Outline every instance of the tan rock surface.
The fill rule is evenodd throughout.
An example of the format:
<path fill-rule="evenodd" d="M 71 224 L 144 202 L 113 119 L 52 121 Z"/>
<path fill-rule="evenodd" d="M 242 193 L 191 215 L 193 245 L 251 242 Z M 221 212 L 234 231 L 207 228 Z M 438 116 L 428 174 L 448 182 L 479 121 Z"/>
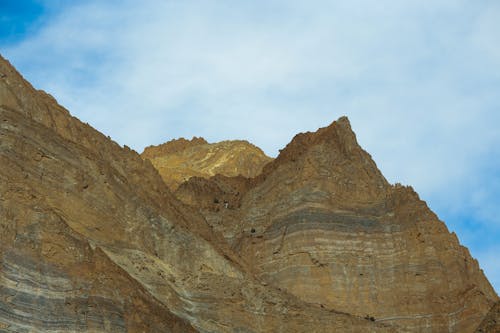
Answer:
<path fill-rule="evenodd" d="M 225 141 L 209 144 L 202 138 L 195 137 L 191 140 L 181 139 L 173 140 L 161 145 L 147 147 L 141 155 L 144 159 L 149 159 L 158 170 L 163 179 L 170 188 L 174 190 L 183 182 L 194 176 L 198 177 L 207 178 L 219 174 L 226 176 L 235 176 L 254 177 L 260 173 L 265 165 L 272 160 L 270 157 L 266 156 L 262 150 L 246 141 L 239 140 Z"/>
<path fill-rule="evenodd" d="M 475 332 L 478 333 L 500 333 L 500 301 L 493 306 L 481 323 Z"/>
<path fill-rule="evenodd" d="M 213 229 L 220 232 L 234 248 L 250 265 L 258 277 L 295 295 L 307 302 L 373 319 L 378 322 L 393 323 L 415 332 L 473 332 L 498 297 L 474 259 L 427 206 L 410 187 L 388 184 L 369 155 L 360 148 L 346 118 L 342 118 L 317 132 L 298 134 L 274 161 L 265 166 L 263 173 L 254 179 L 232 179 L 217 177 L 207 180 L 193 179 L 178 188 L 176 195 L 186 203 L 199 208 Z M 214 201 L 214 196 L 228 202 L 227 208 Z"/>
<path fill-rule="evenodd" d="M 258 279 L 243 261 L 212 230 L 201 215 L 175 198 L 150 163 L 128 148 L 122 148 L 95 130 L 72 117 L 48 95 L 32 88 L 4 59 L 0 60 L 0 130 L 0 329 L 4 332 L 186 332 L 194 331 L 209 332 L 401 332 L 405 330 L 307 303 Z"/>

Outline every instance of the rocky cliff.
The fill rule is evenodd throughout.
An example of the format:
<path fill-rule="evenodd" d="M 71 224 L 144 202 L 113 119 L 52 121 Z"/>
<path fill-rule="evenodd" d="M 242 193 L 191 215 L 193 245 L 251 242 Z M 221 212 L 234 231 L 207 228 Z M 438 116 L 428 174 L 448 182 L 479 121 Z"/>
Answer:
<path fill-rule="evenodd" d="M 236 155 L 233 143 L 209 145 L 201 139 L 179 141 L 143 152 L 144 159 L 132 150 L 120 146 L 72 116 L 49 95 L 32 87 L 0 56 L 0 332 L 444 332 L 474 332 L 498 298 L 475 261 L 410 188 L 388 184 L 369 155 L 360 148 L 346 118 L 314 133 L 299 134 L 272 162 L 258 150 L 261 162 L 246 158 L 253 146 Z M 150 161 L 183 153 L 184 162 L 203 175 L 192 177 L 172 192 L 166 184 L 169 174 L 161 176 Z"/>
<path fill-rule="evenodd" d="M 406 328 L 413 332 L 473 332 L 498 297 L 471 255 L 410 187 L 389 184 L 378 169 L 369 154 L 359 147 L 348 120 L 344 117 L 317 132 L 298 134 L 275 160 L 265 166 L 262 174 L 252 179 L 232 178 L 219 176 L 206 180 L 194 178 L 180 186 L 176 193 L 179 198 L 200 211 L 214 230 L 220 233 L 248 264 L 257 276 L 271 285 L 278 286 L 307 302 Z M 219 204 L 221 197 L 228 205 Z"/>
<path fill-rule="evenodd" d="M 152 165 L 130 149 L 121 147 L 90 127 L 74 118 L 50 96 L 33 88 L 4 59 L 0 58 L 0 329 L 4 332 L 166 332 L 384 332 L 397 330 L 386 325 L 308 303 L 257 278 L 245 262 L 209 226 L 201 215 L 175 198 Z"/>

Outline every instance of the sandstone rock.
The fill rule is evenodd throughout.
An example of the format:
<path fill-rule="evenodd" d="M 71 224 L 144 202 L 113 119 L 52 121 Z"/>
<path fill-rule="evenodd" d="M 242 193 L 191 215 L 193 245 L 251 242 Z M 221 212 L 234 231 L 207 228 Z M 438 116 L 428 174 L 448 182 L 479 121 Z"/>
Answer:
<path fill-rule="evenodd" d="M 238 140 L 226 141 L 210 144 L 203 139 L 194 137 L 192 140 L 181 139 L 173 140 L 161 145 L 147 147 L 141 155 L 144 158 L 150 160 L 158 170 L 163 179 L 171 189 L 175 190 L 183 182 L 194 176 L 198 177 L 207 178 L 219 174 L 226 176 L 236 176 L 253 177 L 259 174 L 264 166 L 273 159 L 264 154 L 262 150 L 246 141 Z"/>
<path fill-rule="evenodd" d="M 452 234 L 410 187 L 389 184 L 380 172 L 368 153 L 360 148 L 347 118 L 343 117 L 329 126 L 316 132 L 297 135 L 275 160 L 265 166 L 262 173 L 253 179 L 239 180 L 217 177 L 202 181 L 194 178 L 179 187 L 176 194 L 184 202 L 199 209 L 213 229 L 220 232 L 249 265 L 257 276 L 271 285 L 278 286 L 307 302 L 387 323 L 396 324 L 413 332 L 473 332 L 498 297 L 468 250 L 460 245 L 456 236 Z M 231 205 L 226 209 L 221 209 L 212 202 L 212 196 L 223 196 Z"/>
<path fill-rule="evenodd" d="M 475 332 L 478 333 L 500 333 L 500 301 L 493 306 L 481 323 Z"/>
<path fill-rule="evenodd" d="M 177 139 L 172 140 L 160 145 L 156 146 L 149 146 L 145 148 L 141 156 L 146 159 L 152 159 L 160 157 L 164 157 L 168 155 L 180 152 L 195 146 L 209 144 L 204 138 L 198 137 L 193 137 L 190 141 L 183 138 Z"/>
<path fill-rule="evenodd" d="M 199 213 L 175 198 L 152 165 L 130 149 L 122 148 L 98 132 L 74 118 L 50 96 L 31 87 L 4 59 L 0 57 L 0 72 L 7 75 L 0 79 L 0 328 L 4 332 L 190 332 L 195 330 L 204 332 L 405 332 L 405 328 L 388 325 L 308 303 L 257 278 L 247 264 L 214 232 Z"/>
<path fill-rule="evenodd" d="M 274 161 L 257 148 L 243 141 L 208 144 L 203 139 L 179 140 L 145 150 L 142 158 L 129 148 L 123 148 L 69 114 L 50 95 L 34 89 L 4 59 L 0 59 L 0 332 L 13 332 L 345 332 L 496 332 L 499 299 L 476 262 L 410 187 L 389 184 L 370 157 L 358 144 L 346 117 L 314 133 L 298 134 Z M 165 183 L 176 189 L 175 196 Z"/>

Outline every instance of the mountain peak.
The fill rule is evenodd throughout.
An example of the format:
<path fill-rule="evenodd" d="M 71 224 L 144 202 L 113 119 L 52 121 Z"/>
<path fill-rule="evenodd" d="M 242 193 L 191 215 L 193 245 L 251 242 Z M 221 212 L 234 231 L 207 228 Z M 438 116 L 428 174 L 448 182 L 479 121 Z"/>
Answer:
<path fill-rule="evenodd" d="M 148 159 L 154 158 L 178 152 L 194 146 L 206 144 L 209 143 L 202 137 L 194 137 L 190 140 L 184 138 L 174 139 L 162 144 L 154 146 L 153 145 L 146 147 L 141 155 L 143 158 Z"/>
<path fill-rule="evenodd" d="M 388 185 L 368 153 L 359 146 L 346 116 L 317 131 L 297 135 L 274 161 L 247 141 L 236 140 L 209 144 L 204 138 L 180 139 L 144 150 L 143 158 L 73 117 L 49 95 L 35 89 L 0 56 L 0 313 L 0 331 L 152 332 L 278 332 L 471 332 L 485 318 L 480 332 L 497 322 L 498 306 L 485 317 L 498 298 L 474 259 L 410 188 Z M 191 176 L 174 194 L 170 189 Z M 255 178 L 267 163 L 265 173 Z"/>
<path fill-rule="evenodd" d="M 355 183 L 360 182 L 371 183 L 376 187 L 380 189 L 387 188 L 389 184 L 377 167 L 369 154 L 361 148 L 357 141 L 356 136 L 351 127 L 349 119 L 343 116 L 326 127 L 321 128 L 314 132 L 309 132 L 297 134 L 287 146 L 282 150 L 277 158 L 272 162 L 265 166 L 261 178 L 266 178 L 272 173 L 290 163 L 296 164 L 296 171 L 294 176 L 304 171 L 310 173 L 306 176 L 310 178 L 312 175 L 340 178 L 345 177 Z M 356 175 L 352 174 L 355 168 L 359 171 Z M 298 167 L 297 163 L 304 164 Z"/>
<path fill-rule="evenodd" d="M 242 140 L 228 140 L 215 143 L 209 143 L 202 138 L 195 137 L 191 140 L 181 139 L 173 140 L 158 146 L 153 146 L 146 148 L 142 154 L 142 157 L 150 160 L 157 169 L 165 182 L 170 188 L 174 190 L 182 183 L 193 177 L 197 177 L 208 178 L 218 174 L 231 177 L 240 175 L 249 178 L 254 177 L 260 173 L 264 165 L 272 160 L 261 149 L 246 141 Z"/>

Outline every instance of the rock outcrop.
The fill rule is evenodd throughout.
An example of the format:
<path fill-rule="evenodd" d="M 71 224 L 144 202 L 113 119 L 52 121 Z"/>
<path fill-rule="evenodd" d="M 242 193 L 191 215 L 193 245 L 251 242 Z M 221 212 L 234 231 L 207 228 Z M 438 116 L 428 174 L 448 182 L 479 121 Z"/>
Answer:
<path fill-rule="evenodd" d="M 210 144 L 202 138 L 195 137 L 191 140 L 181 139 L 173 140 L 158 146 L 153 146 L 147 147 L 141 155 L 144 158 L 150 160 L 158 170 L 163 179 L 170 188 L 174 190 L 182 183 L 188 180 L 192 177 L 208 178 L 217 174 L 228 176 L 241 176 L 250 178 L 256 176 L 261 173 L 263 167 L 273 159 L 264 154 L 262 150 L 246 141 L 239 140 L 225 141 Z"/>
<path fill-rule="evenodd" d="M 476 333 L 500 333 L 500 301 L 493 306 L 481 323 L 475 332 Z"/>
<path fill-rule="evenodd" d="M 72 116 L 49 95 L 33 88 L 0 56 L 0 332 L 416 332 L 495 332 L 498 328 L 498 297 L 472 256 L 410 187 L 388 184 L 370 156 L 359 145 L 346 117 L 316 132 L 298 134 L 274 161 L 264 155 L 261 150 L 241 140 L 210 144 L 203 139 L 179 140 L 146 149 L 142 156 L 126 147 L 122 147 Z"/>
<path fill-rule="evenodd" d="M 404 328 L 377 322 L 307 302 L 259 278 L 248 264 L 207 223 L 197 210 L 182 203 L 171 193 L 152 164 L 127 147 L 123 148 L 85 124 L 74 118 L 49 95 L 35 89 L 21 77 L 9 63 L 0 56 L 0 331 L 5 332 L 331 332 L 405 332 Z"/>
<path fill-rule="evenodd" d="M 256 276 L 270 284 L 282 288 L 307 302 L 329 309 L 334 309 L 405 328 L 413 332 L 473 332 L 498 297 L 476 262 L 445 226 L 410 187 L 389 184 L 378 169 L 368 153 L 360 148 L 348 121 L 345 117 L 316 132 L 297 135 L 275 160 L 265 166 L 262 174 L 252 179 L 233 179 L 219 176 L 204 180 L 194 178 L 180 186 L 175 194 L 187 204 L 197 207 L 215 231 L 219 232 L 250 266 Z M 219 202 L 222 196 L 227 205 L 221 206 Z"/>

